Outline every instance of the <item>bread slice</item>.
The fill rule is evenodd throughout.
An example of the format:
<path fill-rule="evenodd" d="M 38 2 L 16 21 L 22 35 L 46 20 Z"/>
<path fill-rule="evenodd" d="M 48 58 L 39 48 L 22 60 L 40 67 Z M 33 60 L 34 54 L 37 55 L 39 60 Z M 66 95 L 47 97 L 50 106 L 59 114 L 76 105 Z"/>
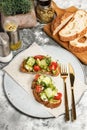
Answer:
<path fill-rule="evenodd" d="M 34 97 L 36 101 L 40 103 L 49 108 L 55 108 L 59 106 L 61 104 L 62 100 L 62 93 L 58 92 L 58 90 L 54 85 L 52 80 L 51 77 L 49 77 L 45 75 L 35 75 L 35 76 L 32 82 L 32 86 L 31 86 Z"/>
<path fill-rule="evenodd" d="M 73 17 L 67 24 L 64 28 L 59 31 L 59 34 L 60 40 L 65 41 L 69 41 L 73 40 L 78 37 L 85 34 L 87 30 L 87 12 L 83 10 L 79 9 L 81 10 L 77 10 Z"/>
<path fill-rule="evenodd" d="M 30 73 L 34 74 L 38 73 L 47 74 L 53 76 L 58 76 L 60 72 L 60 67 L 58 62 L 52 59 L 52 57 L 43 55 L 36 55 L 34 56 L 30 56 L 23 60 L 21 64 L 20 65 L 20 71 L 25 73 L 29 73 L 30 75 Z"/>
<path fill-rule="evenodd" d="M 69 42 L 69 49 L 70 49 L 75 52 L 80 52 L 78 53 L 85 51 L 87 51 L 87 32 L 85 35 L 77 38 L 76 39 Z"/>
<path fill-rule="evenodd" d="M 55 35 L 67 22 L 73 17 L 74 13 L 69 12 L 65 12 L 62 16 L 58 16 L 52 21 L 51 26 L 51 30 L 53 35 Z"/>

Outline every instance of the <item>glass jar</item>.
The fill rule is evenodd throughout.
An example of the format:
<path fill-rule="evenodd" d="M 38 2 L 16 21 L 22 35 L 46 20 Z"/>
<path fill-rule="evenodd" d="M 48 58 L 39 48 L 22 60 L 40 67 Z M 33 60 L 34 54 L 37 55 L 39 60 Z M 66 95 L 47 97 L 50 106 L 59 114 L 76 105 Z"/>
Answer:
<path fill-rule="evenodd" d="M 38 0 L 37 2 L 36 13 L 38 20 L 42 23 L 48 23 L 52 21 L 54 17 L 54 11 L 51 6 L 51 0 Z"/>

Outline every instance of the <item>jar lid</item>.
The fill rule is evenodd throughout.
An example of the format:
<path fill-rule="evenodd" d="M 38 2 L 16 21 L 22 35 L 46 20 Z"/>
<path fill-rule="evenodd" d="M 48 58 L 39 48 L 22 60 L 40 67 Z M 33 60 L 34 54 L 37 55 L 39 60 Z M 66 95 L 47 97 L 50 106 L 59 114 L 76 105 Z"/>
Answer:
<path fill-rule="evenodd" d="M 42 6 L 49 6 L 51 4 L 51 0 L 38 0 L 38 4 Z"/>

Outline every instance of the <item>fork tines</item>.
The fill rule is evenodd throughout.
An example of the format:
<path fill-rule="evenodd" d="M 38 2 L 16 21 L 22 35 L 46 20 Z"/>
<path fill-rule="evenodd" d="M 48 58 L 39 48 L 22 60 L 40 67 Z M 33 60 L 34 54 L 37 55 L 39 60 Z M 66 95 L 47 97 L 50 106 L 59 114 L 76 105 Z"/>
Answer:
<path fill-rule="evenodd" d="M 60 66 L 61 70 L 61 75 L 68 75 L 68 73 L 67 66 L 65 64 L 61 64 Z"/>

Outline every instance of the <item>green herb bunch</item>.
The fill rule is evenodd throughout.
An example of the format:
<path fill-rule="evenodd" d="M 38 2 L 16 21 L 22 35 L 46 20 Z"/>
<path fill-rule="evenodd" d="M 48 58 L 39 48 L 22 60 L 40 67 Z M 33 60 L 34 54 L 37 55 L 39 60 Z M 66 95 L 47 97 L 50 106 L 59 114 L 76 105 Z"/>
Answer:
<path fill-rule="evenodd" d="M 23 14 L 30 12 L 33 6 L 33 4 L 32 0 L 2 0 L 0 3 L 0 8 L 1 10 L 4 14 L 9 16 L 10 15 Z"/>

